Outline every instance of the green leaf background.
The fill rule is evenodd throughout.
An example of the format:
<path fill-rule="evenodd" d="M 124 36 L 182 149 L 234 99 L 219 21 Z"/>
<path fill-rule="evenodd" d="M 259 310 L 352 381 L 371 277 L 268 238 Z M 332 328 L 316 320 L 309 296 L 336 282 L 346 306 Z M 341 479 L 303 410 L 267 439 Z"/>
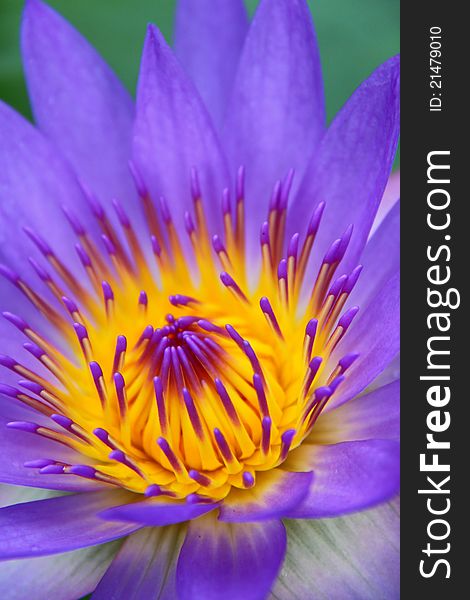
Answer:
<path fill-rule="evenodd" d="M 322 57 L 328 115 L 330 120 L 356 87 L 376 66 L 399 51 L 399 0 L 310 0 L 310 4 L 315 21 Z M 160 27 L 167 39 L 171 40 L 175 1 L 169 0 L 50 0 L 50 4 L 64 15 L 92 42 L 114 69 L 131 92 L 135 90 L 140 56 L 147 22 L 154 22 Z M 357 535 L 373 535 L 375 541 L 380 538 L 384 519 L 394 518 L 397 508 L 393 505 L 346 518 L 327 521 L 289 523 L 288 527 L 291 541 L 289 553 L 279 581 L 273 593 L 273 599 L 291 599 L 289 578 L 302 579 L 306 575 L 305 586 L 314 581 L 308 567 L 323 561 L 323 569 L 329 569 L 334 564 L 350 578 L 350 573 L 360 568 L 358 558 L 354 551 L 357 546 Z M 19 29 L 23 2 L 19 0 L 0 0 L 0 98 L 30 118 L 30 110 L 22 71 L 19 48 Z M 354 598 L 361 592 L 361 597 L 380 598 L 380 590 L 371 582 L 367 593 L 353 587 L 348 589 Z M 393 545 L 398 553 L 398 538 L 391 540 L 382 538 L 382 544 Z M 257 5 L 257 0 L 246 0 L 251 14 Z"/>
<path fill-rule="evenodd" d="M 360 82 L 379 64 L 399 51 L 399 0 L 310 0 L 310 4 L 315 22 L 321 50 L 329 119 L 333 116 Z M 50 0 L 49 3 L 74 24 L 96 47 L 115 70 L 130 91 L 134 92 L 137 79 L 140 56 L 147 22 L 155 22 L 169 41 L 172 37 L 172 26 L 175 0 Z M 24 114 L 30 114 L 28 101 L 22 73 L 19 48 L 19 29 L 23 0 L 0 0 L 0 98 Z M 251 14 L 257 5 L 257 0 L 246 0 Z"/>

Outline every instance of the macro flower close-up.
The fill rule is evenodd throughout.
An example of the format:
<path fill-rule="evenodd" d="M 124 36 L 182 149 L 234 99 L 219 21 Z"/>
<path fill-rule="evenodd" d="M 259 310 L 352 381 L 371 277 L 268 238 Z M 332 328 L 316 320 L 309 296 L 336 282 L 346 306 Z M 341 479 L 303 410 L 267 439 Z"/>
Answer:
<path fill-rule="evenodd" d="M 261 0 L 250 23 L 242 1 L 179 0 L 171 48 L 155 24 L 146 29 L 135 102 L 110 68 L 79 32 L 42 0 L 26 0 L 21 25 L 21 49 L 34 124 L 0 101 L 0 499 L 0 596 L 7 600 L 38 599 L 77 600 L 90 593 L 93 600 L 219 600 L 398 599 L 399 383 L 399 205 L 392 173 L 399 132 L 399 58 L 394 56 L 380 66 L 358 87 L 327 127 L 319 52 L 310 11 L 305 0 Z"/>

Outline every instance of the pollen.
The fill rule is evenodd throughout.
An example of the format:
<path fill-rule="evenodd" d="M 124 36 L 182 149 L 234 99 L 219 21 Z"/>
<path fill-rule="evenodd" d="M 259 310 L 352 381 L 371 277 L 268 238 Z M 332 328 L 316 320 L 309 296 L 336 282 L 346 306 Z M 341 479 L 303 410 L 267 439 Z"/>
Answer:
<path fill-rule="evenodd" d="M 47 473 L 75 475 L 147 495 L 218 501 L 227 496 L 232 488 L 247 489 L 256 485 L 257 474 L 281 466 L 291 451 L 305 439 L 356 356 L 346 355 L 333 367 L 329 359 L 357 313 L 357 306 L 342 312 L 362 267 L 337 277 L 337 270 L 347 248 L 352 228 L 332 242 L 311 285 L 305 276 L 325 204 L 316 205 L 305 235 L 286 239 L 286 212 L 293 171 L 274 186 L 265 223 L 260 223 L 259 255 L 260 269 L 255 285 L 247 283 L 252 257 L 246 257 L 244 171 L 239 169 L 234 202 L 226 189 L 221 201 L 223 230 L 210 237 L 196 170 L 191 173 L 192 212 L 186 213 L 184 227 L 176 227 L 163 197 L 155 203 L 133 169 L 148 229 L 138 232 L 117 200 L 112 204 L 117 218 L 113 220 L 93 196 L 87 196 L 102 235 L 98 243 L 69 209 L 64 209 L 76 238 L 76 249 L 82 272 L 65 263 L 33 229 L 25 232 L 45 258 L 41 265 L 31 258 L 31 265 L 48 292 L 39 293 L 12 270 L 2 266 L 1 273 L 17 286 L 47 319 L 57 335 L 47 340 L 19 316 L 10 312 L 3 315 L 27 337 L 24 346 L 41 366 L 36 372 L 8 356 L 1 356 L 0 363 L 21 377 L 17 387 L 3 385 L 1 390 L 37 411 L 37 422 L 10 422 L 9 427 L 49 438 L 75 450 L 81 464 L 67 464 L 52 456 L 41 456 L 25 466 Z"/>

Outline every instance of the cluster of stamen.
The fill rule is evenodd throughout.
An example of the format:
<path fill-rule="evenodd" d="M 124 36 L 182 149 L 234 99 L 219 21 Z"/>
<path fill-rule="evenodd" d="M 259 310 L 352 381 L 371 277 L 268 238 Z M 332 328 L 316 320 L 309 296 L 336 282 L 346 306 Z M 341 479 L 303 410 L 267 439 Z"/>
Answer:
<path fill-rule="evenodd" d="M 361 267 L 334 279 L 347 248 L 352 228 L 332 243 L 324 257 L 303 310 L 299 300 L 305 294 L 307 266 L 325 204 L 316 205 L 303 240 L 297 233 L 285 241 L 286 213 L 293 172 L 274 186 L 267 219 L 260 229 L 261 270 L 255 290 L 249 290 L 245 244 L 244 170 L 239 170 L 233 206 L 227 189 L 222 194 L 223 234 L 209 236 L 196 170 L 191 173 L 192 213 L 186 212 L 183 233 L 176 227 L 163 197 L 157 210 L 134 168 L 132 169 L 148 226 L 147 243 L 143 243 L 122 206 L 113 201 L 120 232 L 98 201 L 88 192 L 89 204 L 101 232 L 100 245 L 67 207 L 64 212 L 77 238 L 76 251 L 87 279 L 73 272 L 34 230 L 24 229 L 51 269 L 30 258 L 31 265 L 45 288 L 41 294 L 10 268 L 1 266 L 1 273 L 20 289 L 51 325 L 55 342 L 42 336 L 19 316 L 9 312 L 3 315 L 27 337 L 24 347 L 44 367 L 35 371 L 9 356 L 1 355 L 0 363 L 21 377 L 16 387 L 1 384 L 0 392 L 20 401 L 38 412 L 37 422 L 13 421 L 8 426 L 48 438 L 76 451 L 81 463 L 70 464 L 49 455 L 25 464 L 43 474 L 70 474 L 119 486 L 150 496 L 167 496 L 195 501 L 222 500 L 233 487 L 243 489 L 255 486 L 257 473 L 278 467 L 307 436 L 356 355 L 345 355 L 331 372 L 325 372 L 325 363 L 347 330 L 358 309 L 354 307 L 342 314 L 344 305 L 359 276 Z"/>

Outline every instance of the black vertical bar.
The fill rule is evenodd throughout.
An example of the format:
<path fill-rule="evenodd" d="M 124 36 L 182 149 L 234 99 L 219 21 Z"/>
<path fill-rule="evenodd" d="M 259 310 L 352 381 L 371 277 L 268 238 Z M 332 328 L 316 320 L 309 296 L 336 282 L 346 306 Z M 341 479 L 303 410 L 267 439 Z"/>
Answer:
<path fill-rule="evenodd" d="M 468 20 L 464 15 L 465 3 L 430 0 L 426 2 L 402 2 L 402 220 L 401 246 L 402 274 L 402 469 L 401 598 L 451 599 L 470 596 L 465 577 L 470 574 L 466 538 L 470 536 L 470 526 L 464 510 L 470 506 L 470 434 L 468 414 L 470 392 L 463 379 L 469 371 L 468 321 L 465 317 L 470 259 L 468 226 L 470 210 L 467 158 L 470 154 L 466 140 L 469 135 L 468 58 Z M 461 306 L 453 308 L 440 305 L 439 293 L 454 306 L 460 297 Z M 450 471 L 428 470 L 433 459 L 440 469 L 449 464 Z M 451 354 L 429 355 L 428 342 L 433 350 L 449 350 Z M 434 442 L 450 443 L 450 448 L 433 448 Z M 451 168 L 433 168 L 427 173 L 430 163 Z M 451 397 L 446 401 L 447 387 Z M 425 456 L 420 467 L 420 455 Z"/>

